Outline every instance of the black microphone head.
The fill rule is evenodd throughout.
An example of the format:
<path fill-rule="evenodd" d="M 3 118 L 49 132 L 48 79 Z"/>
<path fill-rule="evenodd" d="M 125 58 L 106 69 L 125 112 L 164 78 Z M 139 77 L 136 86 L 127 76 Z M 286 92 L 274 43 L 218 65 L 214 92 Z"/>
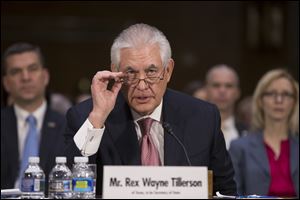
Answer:
<path fill-rule="evenodd" d="M 172 129 L 169 123 L 165 122 L 162 123 L 164 124 L 162 124 L 165 129 L 170 133 L 172 133 Z"/>

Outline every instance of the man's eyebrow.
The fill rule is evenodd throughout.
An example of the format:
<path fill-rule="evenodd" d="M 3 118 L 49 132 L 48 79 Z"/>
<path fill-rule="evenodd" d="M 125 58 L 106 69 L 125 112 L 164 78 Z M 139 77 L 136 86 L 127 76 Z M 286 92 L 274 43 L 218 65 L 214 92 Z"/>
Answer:
<path fill-rule="evenodd" d="M 23 70 L 22 67 L 18 66 L 12 66 L 7 70 Z M 26 68 L 37 67 L 40 65 L 36 63 L 31 63 L 33 64 L 28 64 L 30 65 L 26 66 Z"/>
<path fill-rule="evenodd" d="M 150 64 L 147 68 L 146 66 L 146 70 L 152 68 L 159 68 L 154 64 Z M 129 65 L 130 66 L 126 66 L 125 69 L 126 70 L 128 70 L 139 71 L 133 68 L 135 67 L 133 67 Z"/>
<path fill-rule="evenodd" d="M 41 66 L 37 63 L 33 63 L 29 65 L 27 66 L 29 67 L 37 67 Z"/>
<path fill-rule="evenodd" d="M 158 68 L 156 65 L 152 64 L 147 67 L 148 69 L 151 68 Z"/>
<path fill-rule="evenodd" d="M 131 66 L 127 66 L 126 65 L 125 70 L 130 70 L 137 71 Z"/>

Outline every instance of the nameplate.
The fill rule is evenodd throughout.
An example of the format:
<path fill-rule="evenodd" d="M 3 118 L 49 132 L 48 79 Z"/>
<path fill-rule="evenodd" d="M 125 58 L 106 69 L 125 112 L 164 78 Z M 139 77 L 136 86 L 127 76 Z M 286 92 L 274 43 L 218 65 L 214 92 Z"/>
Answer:
<path fill-rule="evenodd" d="M 165 166 L 161 167 L 147 166 L 104 166 L 103 173 L 103 188 L 102 197 L 105 199 L 120 199 L 118 198 L 127 199 L 168 199 L 175 198 L 180 199 L 193 198 L 208 199 L 208 188 L 207 167 L 185 167 Z"/>

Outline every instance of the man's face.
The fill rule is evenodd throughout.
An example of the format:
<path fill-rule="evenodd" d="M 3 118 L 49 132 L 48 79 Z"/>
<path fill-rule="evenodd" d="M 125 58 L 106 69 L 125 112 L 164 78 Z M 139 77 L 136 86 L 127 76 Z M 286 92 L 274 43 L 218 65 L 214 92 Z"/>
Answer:
<path fill-rule="evenodd" d="M 207 81 L 207 95 L 208 101 L 209 101 L 217 105 L 220 111 L 227 111 L 234 108 L 234 105 L 237 100 L 238 99 L 240 94 L 238 86 L 237 79 L 233 72 L 227 69 L 214 69 L 216 70 L 212 71 Z"/>
<path fill-rule="evenodd" d="M 142 115 L 146 115 L 151 114 L 154 110 L 160 103 L 166 90 L 167 84 L 170 80 L 172 73 L 174 64 L 171 58 L 165 69 L 162 62 L 158 45 L 148 45 L 138 48 L 127 48 L 121 49 L 120 54 L 120 63 L 119 70 L 129 77 L 135 78 L 135 81 L 129 81 L 128 84 L 124 84 L 122 88 L 123 93 L 129 105 L 133 110 Z M 114 72 L 115 71 L 114 66 L 112 66 Z"/>
<path fill-rule="evenodd" d="M 48 83 L 49 79 L 49 75 L 47 70 L 42 67 L 39 57 L 35 52 L 23 52 L 25 53 L 15 54 L 7 57 L 6 62 L 6 74 L 3 80 L 4 86 L 8 93 L 9 93 L 16 103 L 22 103 L 20 104 L 29 103 L 44 98 L 45 89 Z"/>

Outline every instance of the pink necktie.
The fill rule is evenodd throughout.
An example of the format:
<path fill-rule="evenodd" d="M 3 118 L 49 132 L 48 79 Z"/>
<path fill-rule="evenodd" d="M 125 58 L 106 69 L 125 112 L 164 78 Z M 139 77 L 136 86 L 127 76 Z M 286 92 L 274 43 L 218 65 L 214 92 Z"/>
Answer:
<path fill-rule="evenodd" d="M 142 135 L 141 148 L 141 159 L 142 165 L 151 165 L 156 166 L 160 165 L 159 153 L 158 152 L 155 146 L 151 137 L 150 132 L 151 126 L 154 120 L 150 118 L 146 118 L 138 121 L 138 123 L 140 127 Z"/>

